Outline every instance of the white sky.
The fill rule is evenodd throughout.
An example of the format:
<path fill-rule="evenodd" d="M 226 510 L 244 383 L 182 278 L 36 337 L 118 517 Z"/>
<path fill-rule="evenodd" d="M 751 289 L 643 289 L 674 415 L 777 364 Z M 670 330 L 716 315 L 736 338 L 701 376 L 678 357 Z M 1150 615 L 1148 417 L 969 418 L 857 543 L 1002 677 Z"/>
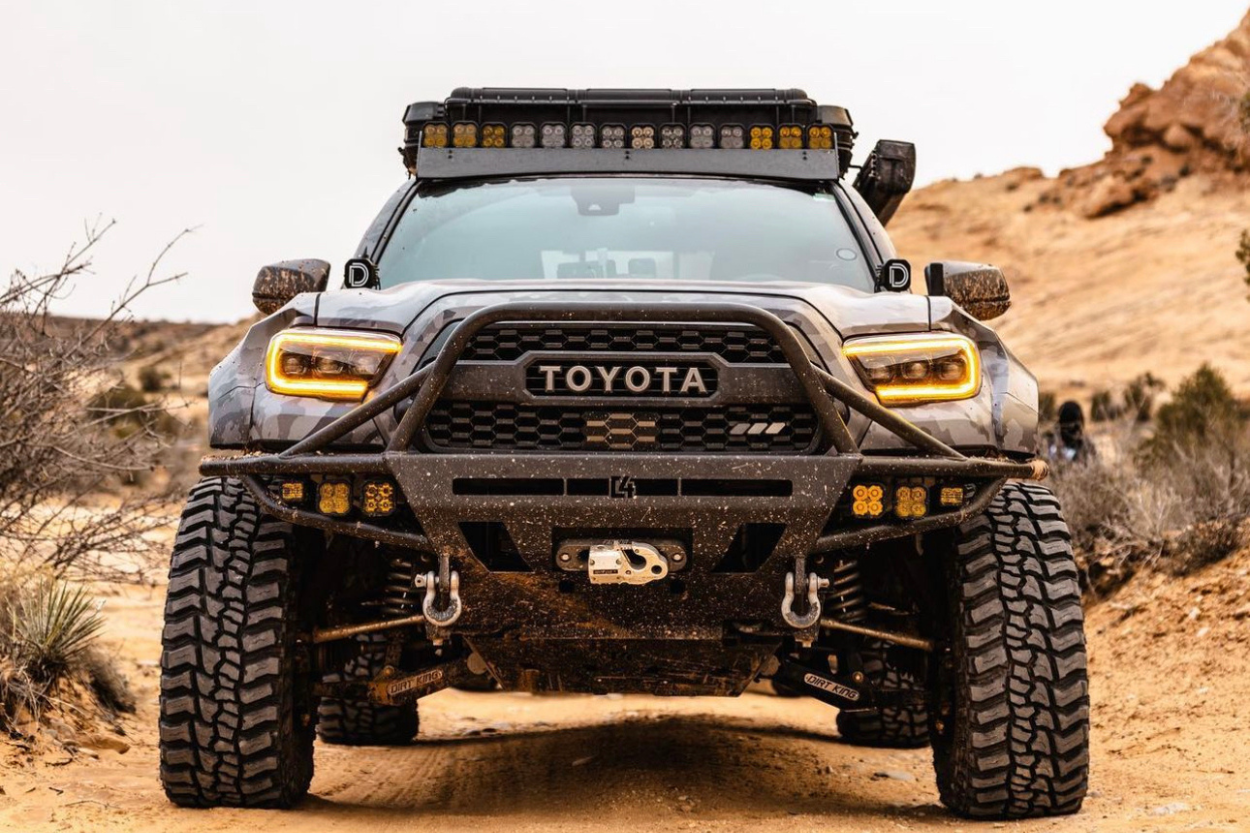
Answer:
<path fill-rule="evenodd" d="M 190 276 L 142 300 L 139 314 L 176 320 L 234 320 L 251 312 L 250 286 L 258 266 L 286 258 L 321 257 L 340 270 L 369 221 L 404 176 L 398 153 L 403 108 L 411 101 L 443 98 L 456 86 L 801 87 L 822 103 L 842 103 L 856 119 L 862 152 L 883 136 L 917 142 L 920 183 L 1031 164 L 1052 172 L 1099 157 L 1108 144 L 1100 128 L 1134 80 L 1157 86 L 1194 52 L 1226 35 L 1245 12 L 1247 0 L 1192 0 L 1184 4 L 1052 0 L 1042 5 L 995 0 L 874 0 L 806 2 L 611 2 L 607 0 L 456 0 L 449 2 L 138 2 L 0 0 L 0 276 L 53 265 L 91 217 L 118 220 L 96 258 L 96 269 L 58 309 L 70 314 L 97 315 L 180 228 L 199 226 L 167 262 Z"/>

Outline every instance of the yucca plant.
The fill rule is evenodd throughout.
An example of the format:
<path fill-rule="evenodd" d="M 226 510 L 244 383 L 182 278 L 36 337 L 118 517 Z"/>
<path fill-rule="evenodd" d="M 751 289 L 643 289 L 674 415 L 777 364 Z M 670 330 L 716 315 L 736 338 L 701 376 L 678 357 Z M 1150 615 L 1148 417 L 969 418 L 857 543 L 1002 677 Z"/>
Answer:
<path fill-rule="evenodd" d="M 80 586 L 72 586 L 56 579 L 45 579 L 29 586 L 22 591 L 12 611 L 12 632 L 13 650 L 17 664 L 25 669 L 32 679 L 44 682 L 52 682 L 67 671 L 89 646 L 102 628 L 103 622 L 98 610 Z"/>

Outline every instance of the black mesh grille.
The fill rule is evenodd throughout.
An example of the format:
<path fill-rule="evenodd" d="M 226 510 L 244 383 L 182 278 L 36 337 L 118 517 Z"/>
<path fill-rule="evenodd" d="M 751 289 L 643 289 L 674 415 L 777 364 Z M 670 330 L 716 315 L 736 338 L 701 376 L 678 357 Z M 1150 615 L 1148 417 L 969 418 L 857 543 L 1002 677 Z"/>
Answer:
<path fill-rule="evenodd" d="M 701 353 L 718 355 L 728 362 L 778 364 L 786 362 L 781 349 L 767 333 L 757 328 L 710 325 L 694 327 L 670 326 L 637 327 L 633 325 L 615 326 L 521 324 L 486 328 L 475 337 L 463 355 L 464 360 L 485 361 L 513 361 L 531 351 L 556 351 Z"/>
<path fill-rule="evenodd" d="M 570 451 L 738 452 L 792 454 L 812 451 L 817 439 L 817 420 L 809 405 L 780 404 L 721 408 L 673 408 L 615 412 L 602 406 L 578 408 L 534 406 L 505 403 L 439 401 L 426 421 L 425 442 L 434 449 Z"/>

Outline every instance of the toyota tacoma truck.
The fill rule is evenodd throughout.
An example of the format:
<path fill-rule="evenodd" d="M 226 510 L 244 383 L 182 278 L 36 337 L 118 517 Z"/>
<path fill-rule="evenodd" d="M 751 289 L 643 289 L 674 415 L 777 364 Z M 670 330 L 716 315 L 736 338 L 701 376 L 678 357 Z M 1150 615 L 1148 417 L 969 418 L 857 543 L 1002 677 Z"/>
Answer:
<path fill-rule="evenodd" d="M 985 322 L 1007 311 L 1011 298 L 1001 269 L 951 260 L 927 265 L 923 295 L 884 230 L 914 180 L 915 146 L 883 140 L 853 166 L 854 126 L 845 108 L 818 104 L 800 90 L 618 90 L 456 89 L 446 100 L 409 105 L 401 154 L 409 176 L 379 212 L 333 287 L 325 260 L 284 261 L 259 271 L 252 298 L 264 316 L 211 374 L 210 455 L 186 503 L 172 556 L 161 660 L 160 773 L 167 796 L 181 806 L 290 807 L 309 791 L 315 743 L 402 744 L 417 735 L 419 698 L 449 686 L 517 691 L 737 696 L 756 680 L 836 706 L 836 731 L 850 743 L 931 747 L 941 801 L 961 816 L 1006 819 L 1076 812 L 1087 789 L 1089 719 L 1082 609 L 1069 534 L 1039 458 L 1036 380 Z"/>

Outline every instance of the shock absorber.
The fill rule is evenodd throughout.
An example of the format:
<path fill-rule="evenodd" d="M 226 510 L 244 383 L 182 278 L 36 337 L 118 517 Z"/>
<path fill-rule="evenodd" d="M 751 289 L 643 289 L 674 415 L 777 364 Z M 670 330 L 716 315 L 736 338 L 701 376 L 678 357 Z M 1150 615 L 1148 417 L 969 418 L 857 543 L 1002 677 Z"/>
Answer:
<path fill-rule="evenodd" d="M 418 565 L 415 559 L 401 552 L 395 552 L 388 556 L 382 608 L 383 613 L 389 617 L 400 617 L 419 612 L 424 591 L 419 591 L 414 588 L 414 579 L 417 573 Z"/>
<path fill-rule="evenodd" d="M 854 558 L 845 558 L 837 561 L 833 568 L 830 584 L 825 603 L 827 612 L 835 618 L 844 622 L 861 622 L 867 617 L 867 599 L 863 586 L 858 559 Z"/>

